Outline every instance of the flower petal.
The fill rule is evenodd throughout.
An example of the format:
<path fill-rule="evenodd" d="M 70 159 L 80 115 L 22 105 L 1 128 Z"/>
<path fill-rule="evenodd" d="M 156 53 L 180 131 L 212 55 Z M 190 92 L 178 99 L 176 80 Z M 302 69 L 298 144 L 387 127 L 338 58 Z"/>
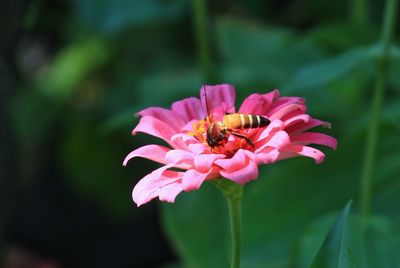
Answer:
<path fill-rule="evenodd" d="M 195 156 L 194 161 L 196 169 L 202 172 L 205 172 L 211 169 L 214 163 L 217 159 L 222 159 L 227 157 L 223 154 L 200 154 Z"/>
<path fill-rule="evenodd" d="M 291 134 L 302 132 L 315 127 L 320 126 L 322 125 L 323 127 L 330 128 L 331 126 L 331 124 L 327 122 L 322 121 L 317 119 L 312 119 L 307 122 L 299 122 L 296 124 L 292 125 L 285 129 L 288 133 L 293 133 Z"/>
<path fill-rule="evenodd" d="M 259 115 L 265 115 L 267 112 L 272 102 L 279 97 L 279 90 L 276 89 L 271 92 L 266 94 L 252 94 L 245 99 L 240 107 L 239 112 L 240 113 Z"/>
<path fill-rule="evenodd" d="M 210 173 L 210 169 L 208 172 L 203 173 L 198 171 L 194 169 L 192 169 L 185 172 L 182 178 L 182 182 L 183 190 L 188 191 L 195 190 L 199 189 L 201 185 L 205 180 Z"/>
<path fill-rule="evenodd" d="M 228 159 L 219 159 L 214 162 L 223 169 L 219 171 L 222 176 L 235 182 L 242 185 L 252 180 L 257 178 L 258 174 L 258 169 L 257 165 L 253 160 L 251 156 L 252 154 L 251 152 L 240 149 L 235 154 L 232 158 Z"/>
<path fill-rule="evenodd" d="M 127 162 L 131 159 L 135 157 L 140 157 L 148 159 L 159 163 L 165 164 L 169 163 L 168 162 L 165 157 L 166 153 L 172 149 L 163 146 L 157 145 L 147 145 L 142 147 L 141 147 L 129 153 L 126 157 L 123 162 L 123 165 L 126 166 Z"/>
<path fill-rule="evenodd" d="M 325 156 L 321 151 L 312 147 L 300 145 L 288 145 L 284 150 L 285 152 L 280 155 L 279 160 L 290 158 L 302 155 L 302 156 L 306 156 L 314 159 L 317 164 L 318 164 L 324 161 Z"/>
<path fill-rule="evenodd" d="M 292 116 L 286 119 L 281 119 L 284 121 L 285 127 L 288 127 L 296 124 L 300 122 L 305 123 L 309 122 L 311 118 L 309 115 L 302 113 Z"/>
<path fill-rule="evenodd" d="M 304 133 L 300 133 L 291 137 L 291 141 L 294 143 L 307 144 L 314 144 L 323 145 L 336 149 L 337 145 L 337 140 L 334 138 L 328 135 L 322 133 L 310 132 L 306 132 Z"/>
<path fill-rule="evenodd" d="M 280 155 L 280 151 L 278 149 L 271 147 L 267 147 L 260 151 L 255 154 L 255 160 L 257 164 L 269 164 L 273 163 L 277 161 Z"/>
<path fill-rule="evenodd" d="M 170 141 L 171 137 L 175 134 L 176 134 L 176 131 L 167 124 L 164 122 L 151 116 L 143 116 L 140 120 L 138 124 L 132 132 L 132 135 L 134 135 L 138 132 L 142 132 L 162 139 L 171 144 Z"/>
<path fill-rule="evenodd" d="M 292 104 L 284 105 L 280 106 L 278 109 L 274 109 L 274 110 L 272 113 L 271 111 L 267 113 L 269 119 L 272 121 L 272 120 L 281 119 L 286 115 L 296 110 L 305 111 L 305 105 L 300 104 L 296 103 L 290 103 Z"/>
<path fill-rule="evenodd" d="M 284 124 L 282 121 L 278 120 L 274 120 L 264 129 L 262 131 L 256 139 L 257 143 L 262 142 L 264 142 L 264 139 L 273 137 L 271 136 L 284 128 Z M 256 148 L 257 146 L 259 144 L 256 144 Z"/>
<path fill-rule="evenodd" d="M 185 123 L 181 118 L 181 117 L 177 115 L 172 111 L 168 109 L 157 107 L 151 107 L 138 112 L 139 115 L 144 116 L 151 116 L 163 122 L 173 128 L 174 128 L 175 131 L 179 131 L 185 124 Z"/>
<path fill-rule="evenodd" d="M 170 202 L 171 203 L 175 202 L 175 199 L 176 197 L 183 189 L 182 185 L 181 180 L 178 180 L 171 183 L 160 188 L 158 196 L 160 201 Z"/>
<path fill-rule="evenodd" d="M 197 120 L 204 119 L 206 116 L 206 110 L 203 110 L 201 104 L 200 99 L 193 97 L 189 98 L 187 98 L 180 101 L 174 102 L 172 105 L 172 111 L 176 114 L 180 116 L 185 123 L 195 119 Z"/>
<path fill-rule="evenodd" d="M 235 113 L 235 101 L 236 93 L 234 87 L 228 84 L 222 84 L 220 85 L 216 85 L 214 86 L 210 85 L 202 86 L 200 91 L 201 103 L 204 111 L 208 112 L 211 114 L 216 113 L 216 114 Z M 207 111 L 207 105 L 209 110 Z"/>
<path fill-rule="evenodd" d="M 135 186 L 132 192 L 132 197 L 135 202 L 138 206 L 148 202 L 156 197 L 160 195 L 160 190 L 166 186 L 171 184 L 180 183 L 182 178 L 183 172 L 172 171 L 166 170 L 172 166 L 170 165 L 166 165 L 147 175 L 138 182 Z M 169 194 L 168 193 L 164 191 L 163 195 L 165 196 Z M 176 189 L 174 189 L 173 194 L 176 194 Z M 171 189 L 172 188 L 166 188 Z"/>
<path fill-rule="evenodd" d="M 291 143 L 289 135 L 284 131 L 278 131 L 261 142 L 257 142 L 257 149 L 254 151 L 257 153 L 263 150 L 264 148 L 269 147 L 275 148 L 279 150 L 281 150 Z"/>
<path fill-rule="evenodd" d="M 193 167 L 193 164 L 194 154 L 190 152 L 183 150 L 178 149 L 174 150 L 170 150 L 165 156 L 166 159 L 171 163 L 172 163 L 178 167 L 185 169 L 189 169 Z"/>

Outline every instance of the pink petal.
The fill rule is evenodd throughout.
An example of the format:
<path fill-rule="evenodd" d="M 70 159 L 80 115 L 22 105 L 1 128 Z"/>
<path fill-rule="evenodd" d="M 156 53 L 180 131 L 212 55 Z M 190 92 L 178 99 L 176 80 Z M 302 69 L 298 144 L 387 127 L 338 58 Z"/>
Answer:
<path fill-rule="evenodd" d="M 273 163 L 277 161 L 280 155 L 280 151 L 272 147 L 268 147 L 260 151 L 255 154 L 255 160 L 257 164 L 269 164 Z"/>
<path fill-rule="evenodd" d="M 307 122 L 300 122 L 289 127 L 285 129 L 288 133 L 297 133 L 302 132 L 315 127 L 323 125 L 321 126 L 328 128 L 332 127 L 331 126 L 330 123 L 326 122 L 316 119 L 312 119 Z"/>
<path fill-rule="evenodd" d="M 279 131 L 274 134 L 263 141 L 257 143 L 257 148 L 255 152 L 257 153 L 263 150 L 264 148 L 269 147 L 275 148 L 279 150 L 281 150 L 291 143 L 290 138 L 288 134 L 284 131 Z"/>
<path fill-rule="evenodd" d="M 170 140 L 170 144 L 172 144 L 174 148 L 178 148 L 182 149 L 187 150 L 189 145 L 194 143 L 196 144 L 200 142 L 197 139 L 190 135 L 182 133 L 178 133 L 178 134 L 173 135 Z"/>
<path fill-rule="evenodd" d="M 199 99 L 194 97 L 190 97 L 192 98 L 187 98 L 180 101 L 174 102 L 172 105 L 172 111 L 176 114 L 180 116 L 185 123 L 195 119 L 196 120 L 204 119 L 206 116 L 206 110 L 203 110 Z"/>
<path fill-rule="evenodd" d="M 210 171 L 203 173 L 193 169 L 190 170 L 186 171 L 183 176 L 182 181 L 183 189 L 186 191 L 196 190 L 200 188 L 201 185 L 207 177 L 209 175 Z"/>
<path fill-rule="evenodd" d="M 304 109 L 305 112 L 306 108 L 304 104 L 305 104 L 305 100 L 304 98 L 296 97 L 282 97 L 272 103 L 269 109 L 270 110 L 268 114 L 272 114 L 289 105 L 294 104 L 302 105 Z"/>
<path fill-rule="evenodd" d="M 325 155 L 319 150 L 308 146 L 298 145 L 288 145 L 284 150 L 289 154 L 282 154 L 279 159 L 284 159 L 293 157 L 298 156 L 300 155 L 309 157 L 314 159 L 317 164 L 322 163 L 325 157 Z"/>
<path fill-rule="evenodd" d="M 194 154 L 190 152 L 183 150 L 178 149 L 174 150 L 170 150 L 165 156 L 165 157 L 169 162 L 174 164 L 174 165 L 184 169 L 188 169 L 192 168 L 193 164 Z"/>
<path fill-rule="evenodd" d="M 138 114 L 142 116 L 151 116 L 163 122 L 173 128 L 174 128 L 175 131 L 179 131 L 185 124 L 185 123 L 181 118 L 181 117 L 177 115 L 172 111 L 168 109 L 157 107 L 150 107 L 139 112 Z"/>
<path fill-rule="evenodd" d="M 266 94 L 252 94 L 244 100 L 241 106 L 240 105 L 239 113 L 251 114 L 258 115 L 265 115 L 269 108 L 272 102 L 279 97 L 279 90 L 276 89 L 271 92 Z"/>
<path fill-rule="evenodd" d="M 166 165 L 154 171 L 147 175 L 138 182 L 135 186 L 132 192 L 132 197 L 135 202 L 138 206 L 148 202 L 158 196 L 162 188 L 168 185 L 173 184 L 180 183 L 183 173 L 181 172 L 166 170 L 172 166 L 170 165 Z M 173 193 L 174 194 L 176 193 L 176 189 Z M 167 195 L 164 191 L 164 196 Z"/>
<path fill-rule="evenodd" d="M 242 185 L 252 180 L 257 178 L 258 174 L 258 169 L 257 165 L 253 160 L 250 152 L 240 149 L 232 158 L 228 159 L 219 159 L 214 162 L 221 167 L 220 174 L 224 177 Z"/>
<path fill-rule="evenodd" d="M 171 137 L 177 132 L 175 130 L 164 122 L 151 116 L 143 116 L 140 120 L 138 124 L 132 132 L 133 136 L 134 135 L 138 132 L 142 132 L 162 139 L 171 144 L 170 141 Z"/>
<path fill-rule="evenodd" d="M 210 152 L 209 147 L 204 145 L 204 144 L 197 142 L 198 143 L 189 144 L 187 149 L 196 155 L 198 155 L 204 153 Z"/>
<path fill-rule="evenodd" d="M 306 133 L 302 133 L 292 136 L 290 140 L 294 143 L 309 144 L 314 144 L 323 145 L 336 149 L 337 145 L 337 140 L 334 138 L 328 135 L 322 133 L 310 132 L 304 132 Z"/>
<path fill-rule="evenodd" d="M 129 153 L 126 157 L 123 162 L 123 165 L 126 166 L 127 162 L 131 159 L 135 157 L 140 157 L 148 159 L 159 163 L 165 164 L 169 163 L 168 162 L 165 157 L 166 154 L 170 149 L 166 147 L 158 145 L 147 145 L 142 147 L 141 147 Z"/>
<path fill-rule="evenodd" d="M 257 142 L 256 147 L 257 147 L 259 142 L 261 141 L 264 142 L 263 140 L 267 138 L 271 138 L 273 134 L 274 134 L 278 131 L 282 130 L 284 128 L 284 124 L 282 121 L 278 120 L 274 120 L 264 129 L 262 131 L 258 137 L 256 138 Z"/>
<path fill-rule="evenodd" d="M 194 161 L 196 169 L 202 172 L 206 172 L 211 169 L 211 168 L 216 160 L 225 158 L 226 156 L 222 154 L 201 154 L 195 156 Z"/>
<path fill-rule="evenodd" d="M 182 184 L 180 180 L 174 182 L 164 186 L 165 187 L 160 188 L 159 193 L 159 200 L 162 201 L 173 203 L 174 202 L 176 197 L 183 189 Z"/>
<path fill-rule="evenodd" d="M 290 116 L 285 116 L 282 120 L 284 123 L 286 128 L 301 122 L 302 123 L 306 123 L 310 121 L 312 117 L 307 114 L 303 114 L 305 113 L 294 111 L 298 113 L 289 117 Z M 293 112 L 292 114 L 294 114 Z"/>
<path fill-rule="evenodd" d="M 231 113 L 235 113 L 235 101 L 236 93 L 234 87 L 228 84 L 222 84 L 220 85 L 216 85 L 214 86 L 210 85 L 202 86 L 200 92 L 201 102 L 203 110 L 207 112 L 207 104 L 208 106 L 210 114 L 215 113 L 220 114 Z"/>
<path fill-rule="evenodd" d="M 271 111 L 267 113 L 268 118 L 272 121 L 272 120 L 281 119 L 286 115 L 296 110 L 305 111 L 305 105 L 294 103 L 293 104 L 289 104 L 281 107 L 278 108 L 280 109 L 274 109 L 272 113 Z"/>

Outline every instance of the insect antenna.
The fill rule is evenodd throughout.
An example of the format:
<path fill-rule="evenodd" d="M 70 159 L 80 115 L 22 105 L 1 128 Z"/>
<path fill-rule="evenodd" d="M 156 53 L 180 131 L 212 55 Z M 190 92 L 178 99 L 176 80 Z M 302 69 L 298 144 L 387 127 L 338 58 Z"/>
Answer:
<path fill-rule="evenodd" d="M 208 120 L 212 121 L 211 120 L 211 117 L 209 105 L 208 101 L 207 92 L 206 85 L 204 82 L 203 86 L 204 88 L 204 92 L 205 102 L 207 115 L 206 119 L 208 116 Z"/>

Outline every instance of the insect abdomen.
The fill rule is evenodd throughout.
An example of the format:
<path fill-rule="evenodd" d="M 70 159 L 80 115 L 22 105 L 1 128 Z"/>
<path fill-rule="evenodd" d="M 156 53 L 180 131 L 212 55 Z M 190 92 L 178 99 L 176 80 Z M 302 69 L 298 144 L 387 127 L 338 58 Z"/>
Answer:
<path fill-rule="evenodd" d="M 223 122 L 224 122 L 226 128 L 231 129 L 253 128 L 257 128 L 267 126 L 270 122 L 271 121 L 266 118 L 258 115 L 254 115 L 244 114 L 235 113 L 233 114 L 229 114 L 224 116 Z"/>

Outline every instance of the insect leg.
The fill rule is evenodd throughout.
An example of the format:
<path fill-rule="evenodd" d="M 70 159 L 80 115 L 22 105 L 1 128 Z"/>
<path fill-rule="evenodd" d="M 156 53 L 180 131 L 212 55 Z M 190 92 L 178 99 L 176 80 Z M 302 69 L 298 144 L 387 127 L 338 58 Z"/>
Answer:
<path fill-rule="evenodd" d="M 244 135 L 231 130 L 229 130 L 230 134 L 234 135 L 235 136 L 246 140 L 247 143 L 253 147 L 254 147 L 254 143 L 247 137 Z"/>

